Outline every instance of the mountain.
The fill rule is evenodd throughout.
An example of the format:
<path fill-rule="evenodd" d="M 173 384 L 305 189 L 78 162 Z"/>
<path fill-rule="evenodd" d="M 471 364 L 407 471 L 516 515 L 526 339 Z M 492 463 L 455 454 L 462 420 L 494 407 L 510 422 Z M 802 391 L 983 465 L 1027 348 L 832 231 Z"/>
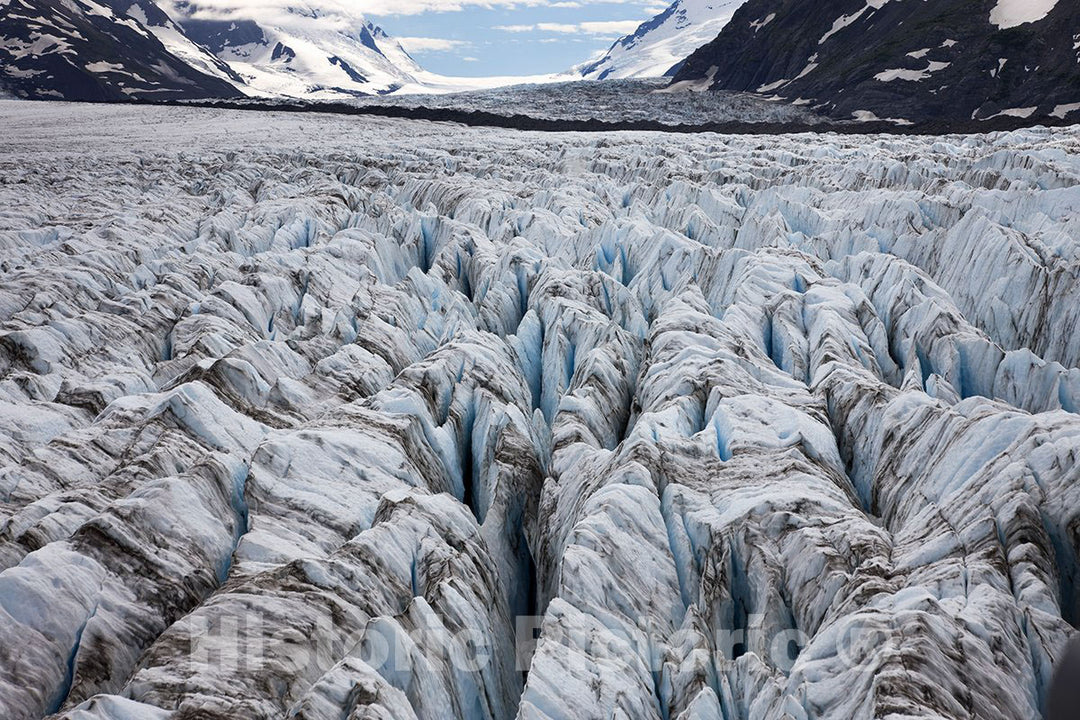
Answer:
<path fill-rule="evenodd" d="M 1080 3 L 1070 0 L 774 0 L 749 0 L 714 40 L 697 50 L 678 71 L 674 80 L 707 84 L 714 89 L 748 91 L 812 106 L 834 117 L 907 121 L 987 119 L 1002 115 L 1033 119 L 1064 117 L 1080 108 Z"/>
<path fill-rule="evenodd" d="M 423 71 L 398 42 L 358 14 L 299 5 L 258 11 L 259 19 L 233 16 L 204 4 L 159 5 L 148 0 L 13 0 L 0 7 L 0 85 L 21 98 L 109 101 L 139 98 L 220 98 L 253 95 L 287 96 L 308 99 L 326 99 L 391 92 L 405 85 L 442 80 Z"/>
<path fill-rule="evenodd" d="M 400 44 L 361 15 L 338 10 L 328 11 L 305 5 L 294 5 L 284 9 L 258 13 L 261 17 L 244 17 L 219 13 L 212 6 L 182 3 L 173 7 L 174 15 L 191 38 L 208 49 L 237 72 L 248 86 L 257 92 L 311 99 L 326 99 L 348 95 L 366 95 L 390 92 L 415 81 L 415 75 L 424 72 Z"/>
<path fill-rule="evenodd" d="M 187 38 L 162 10 L 148 0 L 12 0 L 0 7 L 0 83 L 16 96 L 37 99 L 58 98 L 70 100 L 109 101 L 139 98 L 179 98 L 234 97 L 243 94 L 237 87 L 242 81 L 227 65 Z"/>
<path fill-rule="evenodd" d="M 159 6 L 151 0 L 136 0 L 132 2 L 125 0 L 113 0 L 117 7 L 126 7 L 125 13 L 128 18 L 135 19 L 149 30 L 171 53 L 199 71 L 225 79 L 234 84 L 239 85 L 243 84 L 243 79 L 225 62 L 216 57 L 205 47 L 195 41 Z"/>
<path fill-rule="evenodd" d="M 616 41 L 600 59 L 578 66 L 573 72 L 587 79 L 604 79 L 658 77 L 671 74 L 686 57 L 714 38 L 730 20 L 735 11 L 746 0 L 677 0 L 665 10 L 639 26 L 635 32 Z"/>

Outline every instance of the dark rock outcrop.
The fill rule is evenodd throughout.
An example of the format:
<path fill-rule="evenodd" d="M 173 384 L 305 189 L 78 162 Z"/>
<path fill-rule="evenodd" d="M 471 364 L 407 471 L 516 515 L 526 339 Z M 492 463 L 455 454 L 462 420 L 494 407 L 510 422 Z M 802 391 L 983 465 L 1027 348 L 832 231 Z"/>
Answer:
<path fill-rule="evenodd" d="M 193 58 L 181 58 L 162 43 L 152 28 L 177 28 L 153 2 L 123 3 L 125 7 L 71 0 L 17 0 L 0 8 L 0 83 L 16 96 L 33 99 L 58 99 L 82 101 L 112 101 L 136 99 L 181 99 L 238 97 L 242 95 L 233 82 L 234 73 L 194 43 L 188 43 L 179 32 L 180 42 Z"/>
<path fill-rule="evenodd" d="M 1080 81 L 1080 3 L 1059 0 L 1045 13 L 1047 3 L 1032 3 L 1010 13 L 1000 0 L 748 0 L 715 40 L 696 51 L 679 71 L 674 81 L 709 81 L 712 88 L 752 92 L 810 104 L 837 118 L 876 117 L 914 121 L 987 119 L 1002 114 L 1027 118 L 1058 117 L 1080 111 Z"/>

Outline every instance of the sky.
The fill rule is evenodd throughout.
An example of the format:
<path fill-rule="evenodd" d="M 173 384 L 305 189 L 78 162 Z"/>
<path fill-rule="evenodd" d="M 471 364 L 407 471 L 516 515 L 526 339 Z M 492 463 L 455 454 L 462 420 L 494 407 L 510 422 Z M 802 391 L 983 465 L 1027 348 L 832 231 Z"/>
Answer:
<path fill-rule="evenodd" d="M 486 0 L 481 4 L 468 0 L 356 0 L 364 15 L 402 43 L 422 67 L 436 73 L 457 76 L 537 75 L 563 71 L 603 52 L 618 38 L 635 30 L 637 26 L 665 9 L 663 0 Z"/>

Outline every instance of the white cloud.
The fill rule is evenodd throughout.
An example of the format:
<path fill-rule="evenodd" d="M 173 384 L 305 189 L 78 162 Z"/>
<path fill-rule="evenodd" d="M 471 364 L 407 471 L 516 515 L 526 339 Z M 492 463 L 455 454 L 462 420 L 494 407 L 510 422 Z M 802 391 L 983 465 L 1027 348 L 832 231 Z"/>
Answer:
<path fill-rule="evenodd" d="M 549 5 L 548 0 L 357 0 L 353 5 L 362 13 L 374 15 L 411 15 L 429 12 L 447 12 L 464 10 L 467 6 L 486 7 L 541 7 Z"/>
<path fill-rule="evenodd" d="M 500 7 L 513 8 L 529 7 L 566 8 L 579 8 L 589 4 L 609 4 L 642 5 L 644 0 L 468 0 L 355 0 L 355 6 L 360 12 L 375 15 L 409 15 L 434 11 L 438 12 L 459 11 L 469 6 L 484 8 Z"/>
<path fill-rule="evenodd" d="M 542 22 L 535 25 L 537 30 L 547 32 L 564 33 L 571 34 L 579 32 L 580 28 L 578 25 L 560 23 Z"/>
<path fill-rule="evenodd" d="M 317 12 L 320 17 L 344 20 L 355 20 L 366 15 L 413 15 L 428 12 L 440 12 L 461 11 L 469 7 L 544 7 L 552 5 L 549 0 L 310 0 L 306 2 L 293 0 L 197 0 L 185 9 L 180 8 L 178 0 L 163 0 L 166 11 L 179 16 L 189 15 L 207 19 L 255 19 L 264 21 L 269 17 L 276 19 L 288 18 L 289 13 L 313 14 Z"/>
<path fill-rule="evenodd" d="M 450 51 L 455 49 L 470 46 L 469 42 L 441 38 L 404 36 L 394 38 L 402 44 L 409 53 L 442 52 Z"/>
<path fill-rule="evenodd" d="M 525 25 L 521 24 L 513 25 L 496 26 L 492 29 L 513 33 L 540 32 L 568 34 L 582 34 L 599 36 L 624 35 L 634 32 L 641 25 L 642 20 L 620 20 L 616 21 L 590 21 L 573 24 L 545 22 Z"/>
<path fill-rule="evenodd" d="M 606 21 L 584 22 L 579 24 L 582 30 L 590 34 L 603 35 L 611 34 L 622 35 L 628 34 L 634 32 L 641 24 L 642 20 L 625 20 L 623 21 Z"/>
<path fill-rule="evenodd" d="M 175 17 L 226 20 L 252 19 L 264 24 L 281 26 L 308 25 L 312 17 L 319 17 L 320 26 L 328 30 L 349 31 L 366 16 L 413 15 L 428 12 L 462 11 L 471 8 L 489 8 L 499 7 L 515 10 L 526 8 L 554 8 L 563 10 L 593 5 L 619 5 L 640 10 L 656 4 L 656 0 L 196 0 L 192 3 L 181 5 L 181 0 L 161 0 L 160 4 L 167 13 Z M 534 32 L 583 35 L 594 38 L 618 36 L 632 32 L 642 20 L 618 20 L 574 23 L 552 22 L 501 25 L 493 29 L 509 32 Z M 409 49 L 417 52 L 449 50 L 445 43 L 432 45 L 422 38 Z"/>

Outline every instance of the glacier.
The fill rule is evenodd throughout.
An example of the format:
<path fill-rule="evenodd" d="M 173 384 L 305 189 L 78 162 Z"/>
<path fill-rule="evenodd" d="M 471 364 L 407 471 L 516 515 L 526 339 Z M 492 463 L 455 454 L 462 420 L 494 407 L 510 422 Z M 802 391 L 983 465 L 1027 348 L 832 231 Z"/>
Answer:
<path fill-rule="evenodd" d="M 629 79 L 519 83 L 496 88 L 437 94 L 405 93 L 349 98 L 346 105 L 364 108 L 406 108 L 489 113 L 503 117 L 523 116 L 527 119 L 618 122 L 657 122 L 670 125 L 728 122 L 761 123 L 789 123 L 807 126 L 836 122 L 803 108 L 788 104 L 771 102 L 749 93 L 709 92 L 691 92 L 684 87 L 670 87 L 666 79 Z"/>
<path fill-rule="evenodd" d="M 543 134 L 365 117 L 0 101 L 0 274 L 0 716 L 83 720 L 257 718 L 608 718 L 612 719 L 1041 718 L 1053 667 L 1080 616 L 1080 241 L 1080 129 L 1040 129 L 972 136 Z"/>

